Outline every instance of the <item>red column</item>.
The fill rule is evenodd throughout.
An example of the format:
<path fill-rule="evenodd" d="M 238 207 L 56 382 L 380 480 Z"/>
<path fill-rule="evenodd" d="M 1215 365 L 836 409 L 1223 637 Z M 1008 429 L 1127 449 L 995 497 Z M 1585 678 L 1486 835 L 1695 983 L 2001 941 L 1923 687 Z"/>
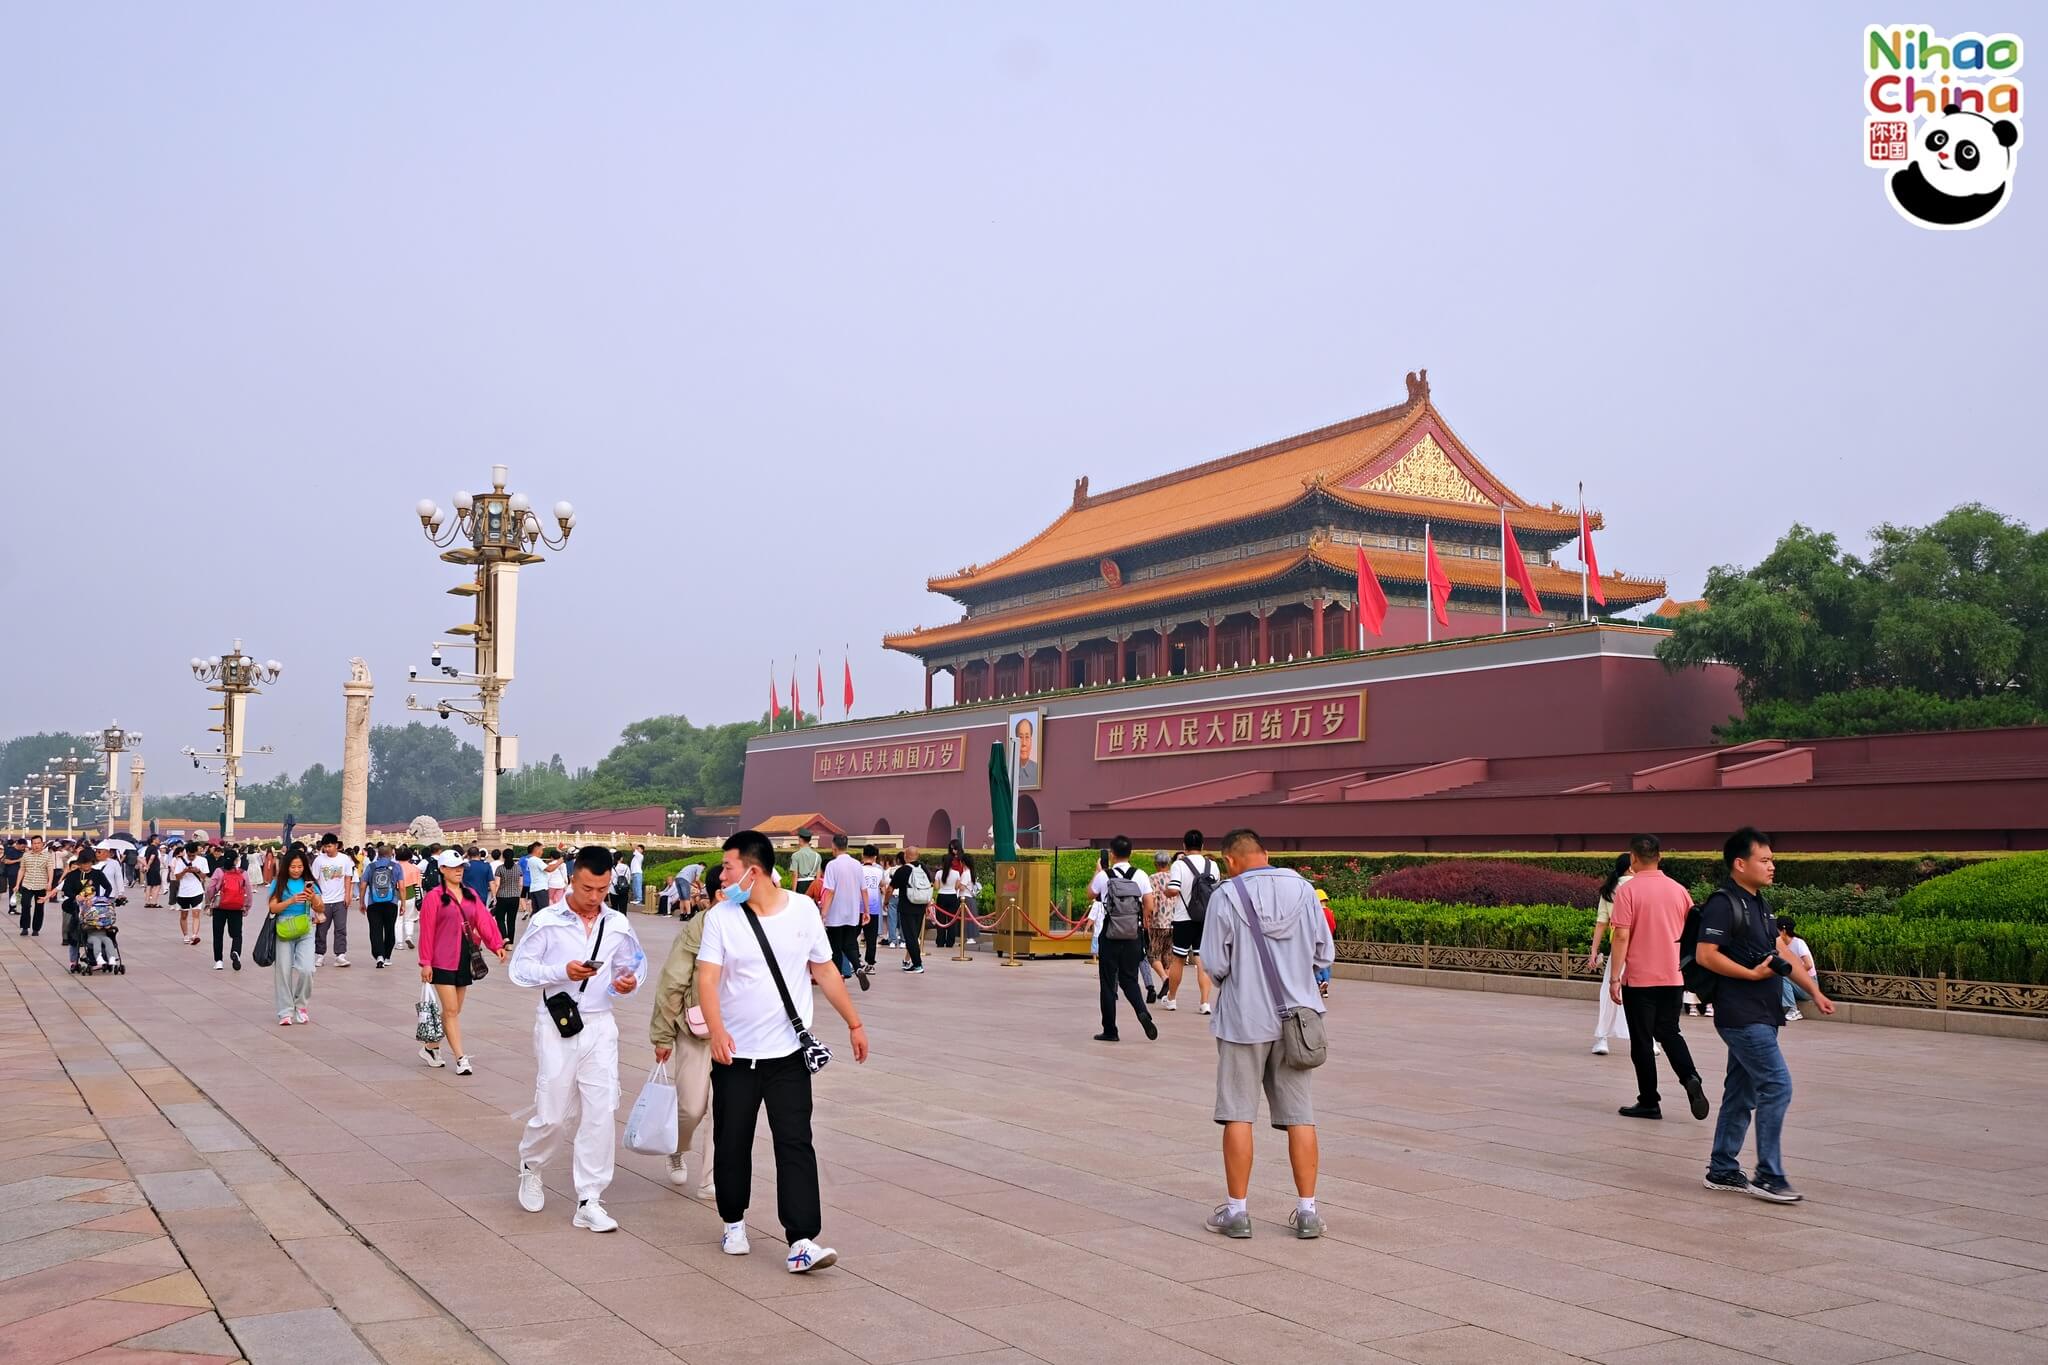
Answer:
<path fill-rule="evenodd" d="M 924 671 L 924 708 L 927 712 L 933 709 L 933 683 L 934 669 L 928 664 Z"/>
<path fill-rule="evenodd" d="M 1258 645 L 1254 663 L 1271 663 L 1270 640 L 1270 611 L 1258 614 Z"/>
<path fill-rule="evenodd" d="M 1115 640 L 1114 670 L 1111 681 L 1120 683 L 1124 680 L 1126 672 L 1126 646 L 1127 636 L 1117 636 Z"/>
<path fill-rule="evenodd" d="M 1309 652 L 1309 657 L 1314 658 L 1322 657 L 1324 653 L 1324 626 L 1325 602 L 1318 597 L 1312 604 L 1312 631 Z"/>
<path fill-rule="evenodd" d="M 1065 690 L 1069 685 L 1070 672 L 1069 665 L 1069 648 L 1063 645 L 1058 648 L 1058 676 L 1055 680 L 1055 690 Z"/>
<path fill-rule="evenodd" d="M 1206 652 L 1204 662 L 1204 671 L 1215 671 L 1218 665 L 1217 660 L 1217 622 L 1212 620 L 1207 623 L 1206 638 Z"/>

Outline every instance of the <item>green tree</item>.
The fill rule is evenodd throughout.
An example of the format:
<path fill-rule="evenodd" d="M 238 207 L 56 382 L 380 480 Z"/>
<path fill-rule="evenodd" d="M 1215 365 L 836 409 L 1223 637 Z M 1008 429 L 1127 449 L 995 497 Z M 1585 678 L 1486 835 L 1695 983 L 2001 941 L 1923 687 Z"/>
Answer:
<path fill-rule="evenodd" d="M 0 745 L 0 791 L 15 786 L 30 774 L 43 771 L 48 760 L 65 757 L 74 752 L 81 757 L 94 757 L 97 753 L 97 738 L 61 732 L 50 732 L 15 737 Z M 56 799 L 63 799 L 60 791 Z"/>
<path fill-rule="evenodd" d="M 479 808 L 483 758 L 479 747 L 459 740 L 452 730 L 415 721 L 405 726 L 375 726 L 371 730 L 367 817 L 374 824 L 402 824 L 421 814 L 448 817 L 475 814 Z"/>

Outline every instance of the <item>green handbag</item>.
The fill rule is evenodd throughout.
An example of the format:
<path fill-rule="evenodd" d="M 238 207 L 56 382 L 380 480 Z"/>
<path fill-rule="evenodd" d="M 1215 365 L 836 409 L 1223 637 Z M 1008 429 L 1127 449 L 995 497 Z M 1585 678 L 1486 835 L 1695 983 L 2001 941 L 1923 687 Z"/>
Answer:
<path fill-rule="evenodd" d="M 281 941 L 294 941 L 305 937 L 311 930 L 312 926 L 310 913 L 302 908 L 281 913 L 275 917 L 275 937 Z"/>

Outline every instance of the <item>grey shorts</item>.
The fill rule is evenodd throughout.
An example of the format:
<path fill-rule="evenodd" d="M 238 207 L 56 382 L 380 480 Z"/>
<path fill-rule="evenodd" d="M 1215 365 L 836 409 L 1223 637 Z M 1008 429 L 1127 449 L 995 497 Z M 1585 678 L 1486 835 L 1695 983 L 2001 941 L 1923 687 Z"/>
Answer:
<path fill-rule="evenodd" d="M 1249 1044 L 1218 1040 L 1217 1095 L 1214 1119 L 1217 1123 L 1256 1122 L 1260 1092 L 1264 1091 L 1273 1128 L 1314 1125 L 1311 1089 L 1312 1071 L 1288 1067 L 1282 1060 L 1277 1042 Z"/>

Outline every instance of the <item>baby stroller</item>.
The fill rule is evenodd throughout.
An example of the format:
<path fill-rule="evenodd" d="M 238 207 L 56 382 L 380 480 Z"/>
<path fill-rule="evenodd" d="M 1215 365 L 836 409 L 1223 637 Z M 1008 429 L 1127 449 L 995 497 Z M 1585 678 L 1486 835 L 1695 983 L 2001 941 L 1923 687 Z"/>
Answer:
<path fill-rule="evenodd" d="M 125 974 L 125 967 L 120 960 L 117 943 L 118 933 L 115 900 L 104 894 L 96 894 L 87 905 L 81 908 L 79 917 L 84 938 L 79 964 L 80 974 L 90 975 L 95 968 L 115 974 Z"/>

